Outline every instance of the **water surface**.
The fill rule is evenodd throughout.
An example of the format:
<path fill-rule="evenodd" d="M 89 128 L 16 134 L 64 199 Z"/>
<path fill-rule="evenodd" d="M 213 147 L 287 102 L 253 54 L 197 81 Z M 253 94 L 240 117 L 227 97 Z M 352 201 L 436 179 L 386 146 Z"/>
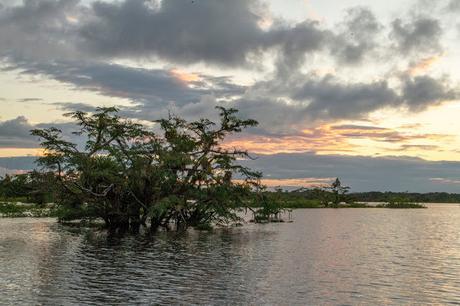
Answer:
<path fill-rule="evenodd" d="M 205 232 L 189 232 L 185 234 L 161 233 L 153 239 L 138 237 L 111 239 L 104 234 L 92 231 L 71 231 L 55 223 L 54 219 L 0 219 L 0 304 L 67 305 L 98 304 L 230 304 L 334 305 L 339 304 L 460 304 L 460 206 L 456 204 L 430 205 L 429 209 L 409 210 L 369 209 L 311 209 L 293 211 L 294 223 L 260 225 L 248 224 L 243 227 Z"/>

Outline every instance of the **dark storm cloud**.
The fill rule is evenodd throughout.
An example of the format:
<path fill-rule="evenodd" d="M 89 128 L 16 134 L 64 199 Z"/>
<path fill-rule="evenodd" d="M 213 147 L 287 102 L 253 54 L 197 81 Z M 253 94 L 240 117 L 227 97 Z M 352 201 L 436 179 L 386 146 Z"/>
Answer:
<path fill-rule="evenodd" d="M 400 19 L 393 20 L 392 27 L 391 37 L 396 41 L 396 45 L 399 50 L 406 53 L 417 52 L 436 52 L 442 49 L 440 41 L 443 31 L 439 20 L 428 17 L 417 17 L 409 22 L 405 22 Z"/>
<path fill-rule="evenodd" d="M 313 153 L 300 153 L 296 154 L 285 154 L 263 155 L 254 160 L 243 162 L 249 166 L 264 172 L 264 177 L 276 179 L 293 178 L 321 178 L 340 177 L 346 185 L 351 186 L 353 191 L 369 191 L 373 190 L 384 191 L 411 191 L 416 192 L 437 191 L 458 192 L 458 184 L 449 183 L 449 181 L 460 181 L 460 162 L 428 161 L 416 158 L 394 157 L 362 157 L 323 155 L 317 155 Z"/>

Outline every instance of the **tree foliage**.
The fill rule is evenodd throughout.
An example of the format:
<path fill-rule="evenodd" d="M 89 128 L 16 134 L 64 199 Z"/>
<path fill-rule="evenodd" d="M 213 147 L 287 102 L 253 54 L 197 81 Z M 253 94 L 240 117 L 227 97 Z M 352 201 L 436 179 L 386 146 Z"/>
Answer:
<path fill-rule="evenodd" d="M 39 137 L 46 154 L 37 161 L 41 166 L 54 173 L 59 186 L 58 191 L 59 202 L 62 208 L 62 219 L 89 218 L 102 218 L 109 228 L 138 230 L 140 225 L 148 225 L 152 231 L 160 227 L 168 228 L 172 225 L 179 229 L 206 224 L 225 223 L 238 219 L 237 209 L 247 205 L 251 190 L 258 188 L 261 174 L 238 164 L 237 159 L 250 157 L 247 152 L 223 147 L 222 142 L 228 135 L 240 132 L 245 128 L 256 125 L 257 121 L 240 119 L 237 115 L 237 110 L 218 107 L 220 119 L 218 123 L 205 119 L 190 122 L 176 116 L 154 121 L 160 132 L 154 132 L 142 125 L 119 117 L 117 108 L 99 108 L 93 113 L 78 111 L 67 114 L 80 128 L 73 133 L 84 139 L 84 146 L 66 140 L 61 131 L 55 128 L 32 130 L 32 135 Z"/>
<path fill-rule="evenodd" d="M 48 202 L 54 201 L 54 177 L 53 173 L 47 172 L 43 173 L 36 171 L 32 171 L 27 173 L 12 175 L 6 175 L 4 178 L 0 179 L 0 197 L 3 199 L 11 199 L 35 203 L 42 205 Z"/>
<path fill-rule="evenodd" d="M 331 185 L 324 188 L 330 193 L 331 199 L 330 203 L 332 207 L 337 207 L 341 202 L 345 202 L 346 200 L 346 192 L 347 194 L 350 188 L 351 187 L 345 186 L 343 185 L 339 179 L 340 178 L 336 178 L 331 184 Z"/>

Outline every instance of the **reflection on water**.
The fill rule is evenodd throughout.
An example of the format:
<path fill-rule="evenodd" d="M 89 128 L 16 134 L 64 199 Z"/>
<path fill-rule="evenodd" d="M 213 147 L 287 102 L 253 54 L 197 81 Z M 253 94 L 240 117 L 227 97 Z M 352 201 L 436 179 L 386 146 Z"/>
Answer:
<path fill-rule="evenodd" d="M 298 210 L 294 212 L 295 222 L 289 224 L 249 225 L 239 228 L 217 230 L 213 232 L 190 232 L 186 234 L 162 233 L 150 240 L 140 237 L 129 237 L 116 240 L 107 238 L 104 234 L 90 231 L 73 233 L 57 224 L 51 219 L 0 219 L 0 304 L 122 304 L 285 304 L 294 305 L 317 304 L 435 304 L 460 303 L 460 207 L 456 205 L 437 205 L 424 210 L 339 209 Z"/>

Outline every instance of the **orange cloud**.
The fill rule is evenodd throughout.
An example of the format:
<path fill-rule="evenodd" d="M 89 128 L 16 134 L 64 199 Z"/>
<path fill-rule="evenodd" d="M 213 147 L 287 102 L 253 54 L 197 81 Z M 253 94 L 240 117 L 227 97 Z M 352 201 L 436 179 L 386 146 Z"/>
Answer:
<path fill-rule="evenodd" d="M 232 138 L 225 142 L 224 146 L 228 149 L 236 148 L 247 150 L 252 153 L 259 154 L 267 154 L 313 152 L 320 154 L 372 155 L 379 154 L 394 154 L 395 151 L 405 151 L 410 150 L 414 153 L 421 152 L 426 153 L 427 151 L 436 152 L 440 151 L 444 143 L 451 141 L 453 136 L 442 134 L 435 134 L 421 133 L 413 128 L 389 128 L 374 126 L 370 126 L 347 124 L 340 125 L 324 125 L 317 127 L 303 130 L 297 134 L 293 135 L 268 136 L 254 135 L 249 135 Z M 385 146 L 380 148 L 376 146 L 376 142 Z"/>
<path fill-rule="evenodd" d="M 439 54 L 433 56 L 422 59 L 421 61 L 416 63 L 412 63 L 409 67 L 407 73 L 412 76 L 420 74 L 425 72 L 428 70 L 443 57 L 443 54 Z"/>
<path fill-rule="evenodd" d="M 261 179 L 262 184 L 268 187 L 276 187 L 280 186 L 287 187 L 307 187 L 309 188 L 314 187 L 318 187 L 330 184 L 335 178 L 307 178 L 285 179 L 273 179 L 268 178 L 268 179 Z"/>
<path fill-rule="evenodd" d="M 189 73 L 175 68 L 176 69 L 171 69 L 170 72 L 172 76 L 183 83 L 187 84 L 187 83 L 199 81 L 200 79 L 199 75 L 193 73 Z"/>
<path fill-rule="evenodd" d="M 261 183 L 267 187 L 271 188 L 282 187 L 294 187 L 299 188 L 303 187 L 308 188 L 318 187 L 322 187 L 330 184 L 336 178 L 321 178 L 310 177 L 306 178 L 293 178 L 279 179 L 265 178 L 261 180 Z M 241 180 L 234 180 L 235 182 L 240 183 L 243 181 Z"/>
<path fill-rule="evenodd" d="M 39 156 L 43 155 L 44 151 L 43 149 L 39 148 L 0 148 L 0 157 L 6 157 L 27 156 Z"/>

